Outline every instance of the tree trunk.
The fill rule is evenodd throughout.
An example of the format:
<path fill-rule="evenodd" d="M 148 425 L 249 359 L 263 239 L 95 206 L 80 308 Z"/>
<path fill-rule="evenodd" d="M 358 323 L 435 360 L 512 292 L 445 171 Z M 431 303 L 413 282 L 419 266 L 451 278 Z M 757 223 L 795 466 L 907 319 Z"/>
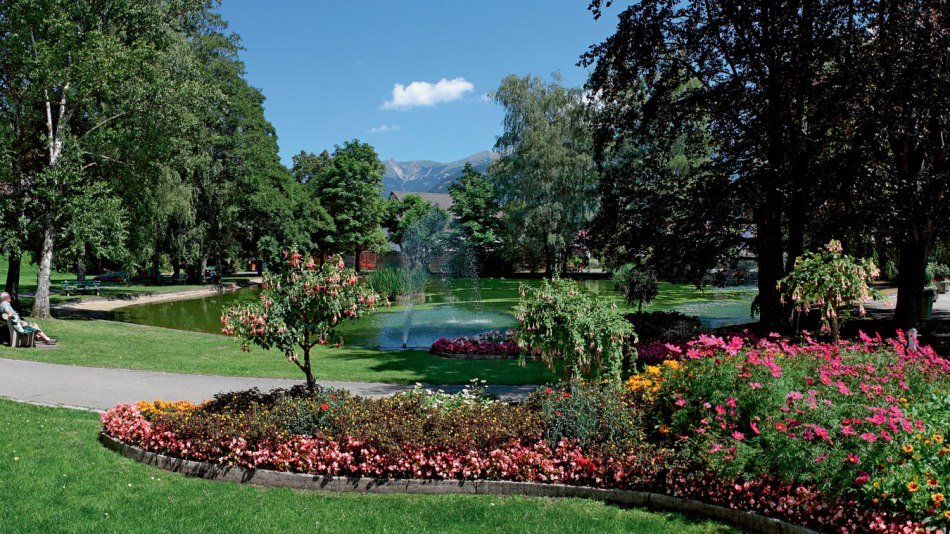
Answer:
<path fill-rule="evenodd" d="M 760 324 L 765 331 L 783 330 L 788 321 L 781 303 L 778 282 L 784 275 L 782 237 L 781 205 L 778 199 L 778 191 L 771 191 L 764 202 L 757 210 L 757 221 L 756 250 L 758 261 L 758 302 L 760 314 Z"/>
<path fill-rule="evenodd" d="M 84 281 L 86 273 L 85 250 L 85 246 L 79 254 L 76 261 L 76 271 L 77 281 Z"/>
<path fill-rule="evenodd" d="M 207 270 L 208 256 L 202 256 L 198 268 L 198 276 L 200 281 L 204 281 L 204 274 Z"/>
<path fill-rule="evenodd" d="M 149 275 L 150 281 L 154 284 L 158 284 L 160 281 L 160 258 L 157 252 L 151 259 L 151 266 Z"/>
<path fill-rule="evenodd" d="M 51 273 L 54 243 L 54 232 L 51 214 L 47 213 L 44 220 L 43 236 L 38 269 L 37 274 L 37 290 L 35 296 L 33 310 L 33 315 L 38 318 L 50 318 L 50 305 L 49 301 L 50 289 L 50 277 Z"/>
<path fill-rule="evenodd" d="M 173 276 L 176 280 L 180 275 L 181 271 L 181 264 L 180 259 L 176 258 L 172 260 L 173 270 Z"/>
<path fill-rule="evenodd" d="M 360 266 L 360 258 L 362 250 L 359 246 L 355 250 L 354 269 L 357 274 L 361 273 Z"/>
<path fill-rule="evenodd" d="M 835 344 L 839 341 L 840 337 L 839 318 L 837 314 L 837 310 L 835 310 L 835 314 L 829 320 L 832 340 Z"/>
<path fill-rule="evenodd" d="M 919 227 L 913 226 L 901 246 L 899 262 L 897 304 L 895 310 L 895 321 L 899 327 L 906 329 L 919 326 L 921 307 L 923 300 L 923 291 L 929 246 Z"/>
<path fill-rule="evenodd" d="M 9 257 L 9 263 L 5 287 L 5 291 L 10 294 L 13 301 L 17 303 L 18 299 L 19 279 L 20 275 L 22 258 L 21 255 L 10 252 Z"/>

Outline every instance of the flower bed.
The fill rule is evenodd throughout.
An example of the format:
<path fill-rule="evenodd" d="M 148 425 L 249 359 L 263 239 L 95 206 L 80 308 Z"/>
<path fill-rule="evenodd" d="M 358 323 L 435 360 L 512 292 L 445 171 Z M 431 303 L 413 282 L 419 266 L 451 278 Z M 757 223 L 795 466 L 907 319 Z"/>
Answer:
<path fill-rule="evenodd" d="M 254 469 L 262 468 L 322 475 L 557 483 L 659 492 L 753 512 L 821 530 L 915 531 L 918 527 L 947 528 L 946 503 L 937 497 L 948 485 L 948 451 L 941 432 L 946 423 L 949 365 L 927 349 L 908 354 L 901 343 L 872 340 L 838 346 L 815 344 L 796 346 L 775 338 L 754 344 L 705 336 L 688 347 L 682 361 L 647 368 L 624 388 L 574 383 L 540 389 L 524 403 L 511 404 L 493 400 L 473 388 L 457 395 L 418 391 L 381 399 L 366 399 L 327 389 L 308 396 L 304 390 L 227 394 L 193 409 L 183 405 L 119 405 L 103 415 L 103 432 L 132 446 L 181 458 Z"/>
<path fill-rule="evenodd" d="M 434 354 L 448 356 L 468 357 L 474 359 L 517 358 L 520 354 L 520 349 L 513 338 L 513 334 L 510 330 L 503 333 L 497 332 L 489 332 L 470 337 L 446 338 L 440 338 L 433 343 L 429 351 Z"/>

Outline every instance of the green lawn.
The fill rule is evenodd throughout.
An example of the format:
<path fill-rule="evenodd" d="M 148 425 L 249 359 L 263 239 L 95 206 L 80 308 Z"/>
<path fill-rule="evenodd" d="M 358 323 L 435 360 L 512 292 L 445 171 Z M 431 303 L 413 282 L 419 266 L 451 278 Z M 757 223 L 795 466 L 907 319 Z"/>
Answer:
<path fill-rule="evenodd" d="M 258 487 L 188 478 L 134 462 L 102 447 L 96 439 L 99 426 L 97 414 L 57 408 L 47 408 L 0 400 L 0 532 L 260 532 L 264 531 L 377 532 L 678 532 L 682 534 L 706 532 L 728 532 L 728 528 L 710 521 L 689 519 L 680 515 L 621 508 L 589 500 L 480 496 L 366 495 L 325 493 Z"/>
<path fill-rule="evenodd" d="M 186 285 L 151 285 L 140 283 L 123 284 L 107 282 L 101 287 L 100 296 L 127 296 L 170 292 L 211 287 L 210 284 Z M 83 295 L 73 294 L 68 296 L 61 292 L 62 280 L 76 280 L 75 274 L 55 271 L 51 272 L 51 289 L 50 302 L 54 304 L 72 301 L 83 298 Z M 37 283 L 36 274 L 37 266 L 31 262 L 29 255 L 25 255 L 21 264 L 20 281 L 20 294 L 32 293 L 36 291 Z M 9 265 L 8 258 L 0 258 L 0 285 L 5 282 Z M 32 305 L 33 299 L 28 296 L 21 296 L 21 307 L 27 311 Z M 226 282 L 234 279 L 225 277 Z M 94 276 L 90 275 L 90 279 Z"/>
<path fill-rule="evenodd" d="M 64 364 L 235 376 L 303 378 L 302 373 L 276 350 L 266 351 L 254 348 L 248 353 L 242 352 L 237 340 L 218 335 L 196 333 L 99 320 L 64 320 L 50 319 L 39 322 L 46 332 L 60 340 L 60 347 L 55 350 L 12 348 L 0 344 L 0 357 L 32 360 Z M 420 351 L 380 351 L 344 347 L 339 349 L 318 347 L 316 351 L 315 372 L 317 379 L 324 379 L 400 383 L 461 384 L 477 377 L 493 384 L 541 384 L 555 379 L 541 363 L 529 363 L 522 368 L 516 360 L 477 361 L 446 359 Z"/>

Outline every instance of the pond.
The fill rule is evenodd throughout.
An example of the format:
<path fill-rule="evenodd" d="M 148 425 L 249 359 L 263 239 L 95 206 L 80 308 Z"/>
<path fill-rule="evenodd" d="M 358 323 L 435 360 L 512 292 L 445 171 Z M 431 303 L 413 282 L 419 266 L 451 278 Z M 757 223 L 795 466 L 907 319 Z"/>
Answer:
<path fill-rule="evenodd" d="M 538 280 L 482 279 L 474 280 L 447 280 L 431 279 L 425 294 L 409 306 L 401 304 L 374 312 L 358 321 L 344 324 L 336 331 L 347 345 L 384 349 L 399 349 L 405 340 L 407 347 L 427 349 L 437 338 L 473 335 L 492 330 L 501 330 L 517 326 L 514 311 L 519 299 L 519 288 L 522 283 L 536 285 Z M 750 306 L 756 292 L 754 287 L 710 288 L 701 291 L 688 284 L 661 283 L 657 300 L 644 309 L 648 311 L 673 310 L 698 317 L 709 328 L 751 322 Z M 126 307 L 113 312 L 113 318 L 119 321 L 184 330 L 219 333 L 221 309 L 237 303 L 256 300 L 258 293 L 254 288 L 207 297 Z M 610 280 L 590 280 L 578 282 L 587 291 L 616 302 L 619 307 L 627 308 Z"/>

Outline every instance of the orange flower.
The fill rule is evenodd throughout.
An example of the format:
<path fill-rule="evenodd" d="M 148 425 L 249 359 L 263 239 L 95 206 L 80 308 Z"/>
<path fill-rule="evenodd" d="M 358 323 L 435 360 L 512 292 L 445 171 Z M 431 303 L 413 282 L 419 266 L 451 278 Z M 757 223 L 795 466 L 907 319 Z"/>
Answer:
<path fill-rule="evenodd" d="M 940 505 L 944 500 L 944 495 L 941 493 L 936 493 L 931 496 L 932 501 L 937 505 Z"/>
<path fill-rule="evenodd" d="M 903 445 L 902 449 L 905 453 L 909 454 L 913 452 L 915 448 L 910 444 L 908 443 Z"/>
<path fill-rule="evenodd" d="M 944 512 L 943 515 L 946 520 L 950 521 L 950 510 L 948 510 Z"/>
<path fill-rule="evenodd" d="M 932 439 L 935 443 L 939 443 L 938 444 L 943 442 L 944 438 L 941 434 L 937 433 L 936 433 L 932 435 Z"/>
<path fill-rule="evenodd" d="M 913 493 L 919 490 L 919 485 L 915 482 L 911 481 L 913 482 L 909 482 L 906 486 L 909 492 Z"/>

